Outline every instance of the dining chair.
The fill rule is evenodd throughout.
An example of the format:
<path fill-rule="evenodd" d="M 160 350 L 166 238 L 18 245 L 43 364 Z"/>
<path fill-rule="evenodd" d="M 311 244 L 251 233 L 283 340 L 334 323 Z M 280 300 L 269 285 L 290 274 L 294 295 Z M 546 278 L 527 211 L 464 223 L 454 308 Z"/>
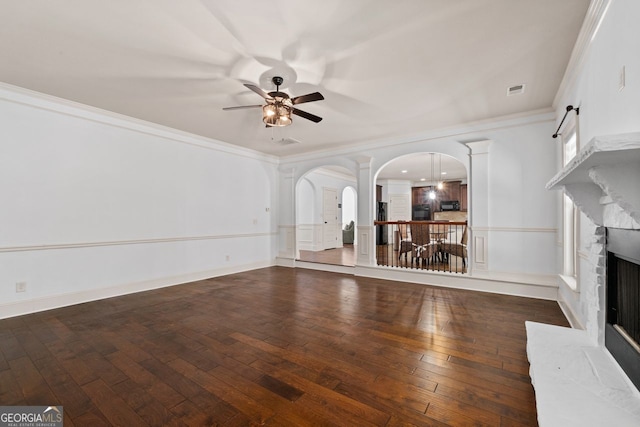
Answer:
<path fill-rule="evenodd" d="M 456 256 L 462 258 L 462 262 L 463 268 L 466 267 L 466 262 L 468 255 L 467 249 L 467 245 L 468 233 L 467 226 L 465 225 L 460 243 L 455 242 L 451 241 L 444 241 L 440 243 L 440 250 L 441 252 L 450 256 Z"/>
<path fill-rule="evenodd" d="M 439 248 L 438 243 L 431 240 L 430 233 L 430 228 L 429 224 L 413 224 L 411 229 L 412 241 L 412 264 L 413 266 L 414 259 L 421 260 L 421 264 L 428 267 L 429 263 L 433 261 L 438 252 Z M 418 261 L 416 261 L 416 266 L 419 266 Z"/>
<path fill-rule="evenodd" d="M 399 247 L 398 248 L 398 262 L 403 254 L 405 255 L 405 265 L 407 262 L 408 253 L 412 251 L 413 248 L 410 233 L 410 228 L 409 224 L 398 224 Z"/>

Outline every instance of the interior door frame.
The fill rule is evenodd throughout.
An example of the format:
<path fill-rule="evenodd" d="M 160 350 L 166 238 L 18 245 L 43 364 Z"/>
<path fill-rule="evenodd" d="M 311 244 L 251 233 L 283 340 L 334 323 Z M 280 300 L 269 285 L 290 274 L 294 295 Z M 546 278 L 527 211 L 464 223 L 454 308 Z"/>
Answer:
<path fill-rule="evenodd" d="M 323 187 L 322 202 L 322 217 L 323 219 L 322 246 L 324 250 L 336 248 L 338 247 L 338 204 L 338 188 Z M 328 193 L 332 193 L 334 202 L 332 208 L 333 206 L 334 211 L 329 211 L 326 201 L 327 201 L 326 194 Z M 334 231 L 330 237 L 331 238 L 327 238 L 332 226 Z M 328 218 L 328 216 L 332 216 L 332 218 Z"/>

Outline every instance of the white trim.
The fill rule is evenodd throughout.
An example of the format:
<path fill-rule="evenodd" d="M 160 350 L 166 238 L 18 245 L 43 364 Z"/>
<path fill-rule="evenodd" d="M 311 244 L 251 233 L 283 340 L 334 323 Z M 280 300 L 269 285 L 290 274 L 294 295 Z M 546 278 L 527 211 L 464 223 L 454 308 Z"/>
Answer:
<path fill-rule="evenodd" d="M 470 226 L 471 231 L 505 232 L 525 232 L 548 233 L 555 233 L 559 230 L 556 228 L 538 228 L 530 227 L 526 228 L 520 227 L 479 227 Z"/>
<path fill-rule="evenodd" d="M 460 289 L 510 295 L 555 301 L 557 297 L 557 285 L 552 276 L 533 275 L 512 273 L 486 272 L 481 278 L 475 271 L 473 277 L 468 275 L 437 272 L 415 271 L 402 269 L 372 266 L 356 265 L 355 270 L 355 276 L 383 279 Z"/>
<path fill-rule="evenodd" d="M 602 21 L 612 0 L 592 0 L 588 9 L 581 29 L 579 33 L 562 80 L 557 91 L 552 104 L 554 108 L 557 108 L 558 104 L 565 96 L 568 91 L 583 68 L 583 64 L 592 41 L 595 37 Z"/>
<path fill-rule="evenodd" d="M 0 253 L 7 252 L 35 251 L 40 250 L 50 250 L 95 247 L 140 244 L 148 244 L 189 241 L 230 239 L 275 236 L 278 234 L 270 231 L 263 233 L 254 233 L 238 234 L 220 235 L 198 236 L 174 237 L 150 239 L 138 239 L 111 241 L 93 242 L 60 243 L 58 244 L 43 244 L 16 246 L 0 247 Z"/>
<path fill-rule="evenodd" d="M 210 138 L 182 131 L 150 122 L 79 103 L 0 82 L 0 100 L 10 102 L 74 117 L 157 137 L 174 142 L 191 145 L 197 147 L 259 160 L 278 165 L 280 161 L 278 157 Z"/>
<path fill-rule="evenodd" d="M 564 285 L 565 285 L 571 290 L 574 292 L 578 293 L 579 291 L 578 286 L 578 282 L 576 278 L 577 277 L 561 274 L 560 273 L 559 278 Z"/>
<path fill-rule="evenodd" d="M 326 271 L 344 274 L 350 275 L 354 275 L 355 267 L 351 266 L 318 263 L 295 260 L 295 267 L 298 268 L 308 269 L 320 271 Z"/>
<path fill-rule="evenodd" d="M 469 135 L 475 136 L 478 132 L 489 132 L 542 123 L 555 122 L 555 114 L 552 109 L 546 108 L 539 110 L 521 113 L 512 116 L 496 117 L 476 122 L 459 124 L 452 127 L 427 131 L 417 135 L 407 135 L 364 142 L 346 146 L 342 148 L 330 148 L 292 155 L 279 157 L 282 164 L 296 163 L 310 161 L 320 161 L 324 159 L 331 160 L 337 156 L 360 155 L 358 154 L 380 148 L 387 148 L 417 142 L 423 142 L 445 138 L 462 139 Z M 362 157 L 355 159 L 361 163 L 371 162 L 371 157 Z"/>
<path fill-rule="evenodd" d="M 302 250 L 315 252 L 323 250 L 322 243 L 323 245 L 322 236 L 323 228 L 324 224 L 315 224 L 299 224 L 296 229 L 297 247 L 298 251 Z"/>
<path fill-rule="evenodd" d="M 564 293 L 558 288 L 558 293 L 557 300 L 560 307 L 563 313 L 569 322 L 572 328 L 579 329 L 586 329 L 584 324 L 582 323 L 581 318 L 573 309 L 574 305 L 569 302 L 565 297 Z M 580 294 L 567 287 L 571 294 L 572 298 L 578 299 Z M 576 301 L 576 305 L 580 302 Z"/>
<path fill-rule="evenodd" d="M 338 179 L 349 182 L 351 184 L 357 184 L 357 180 L 355 176 L 340 172 L 328 169 L 324 167 L 320 167 L 309 171 L 302 176 L 305 177 L 309 174 L 314 173 L 325 176 Z M 354 172 L 348 171 L 352 173 Z"/>
<path fill-rule="evenodd" d="M 296 266 L 296 260 L 292 258 L 290 258 L 278 256 L 275 261 L 275 265 L 278 266 L 290 268 L 295 268 Z"/>
<path fill-rule="evenodd" d="M 6 304 L 0 304 L 0 318 L 7 318 L 54 309 L 77 304 L 130 294 L 188 283 L 205 279 L 268 267 L 275 265 L 275 261 L 271 260 L 227 267 L 170 277 L 147 280 L 139 282 L 119 284 L 103 288 L 45 296 Z"/>

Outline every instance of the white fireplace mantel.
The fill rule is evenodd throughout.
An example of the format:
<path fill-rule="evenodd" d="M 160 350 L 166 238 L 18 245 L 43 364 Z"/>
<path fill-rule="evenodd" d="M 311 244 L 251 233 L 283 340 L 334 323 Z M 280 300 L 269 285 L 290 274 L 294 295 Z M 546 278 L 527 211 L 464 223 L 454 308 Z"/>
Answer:
<path fill-rule="evenodd" d="M 581 211 L 591 219 L 596 225 L 604 225 L 602 204 L 611 203 L 624 215 L 628 216 L 631 223 L 640 223 L 640 132 L 607 136 L 593 138 L 566 166 L 547 183 L 546 189 L 563 189 Z"/>

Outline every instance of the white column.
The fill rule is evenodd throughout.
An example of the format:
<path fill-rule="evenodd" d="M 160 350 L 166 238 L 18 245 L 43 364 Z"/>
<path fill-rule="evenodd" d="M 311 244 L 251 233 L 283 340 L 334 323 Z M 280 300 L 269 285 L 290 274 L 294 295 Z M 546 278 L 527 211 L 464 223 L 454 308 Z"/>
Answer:
<path fill-rule="evenodd" d="M 296 259 L 295 216 L 295 168 L 279 170 L 279 212 L 278 233 L 279 237 L 278 244 L 278 257 L 294 261 Z"/>
<path fill-rule="evenodd" d="M 374 196 L 375 192 L 371 168 L 373 159 L 370 157 L 360 157 L 356 159 L 358 164 L 358 201 L 357 242 L 357 255 L 356 264 L 366 266 L 375 265 L 375 228 L 373 224 L 374 218 Z"/>
<path fill-rule="evenodd" d="M 466 143 L 470 151 L 470 174 L 468 182 L 468 192 L 470 196 L 468 211 L 468 217 L 470 234 L 469 237 L 470 254 L 469 273 L 472 274 L 473 270 L 489 270 L 489 264 L 488 256 L 489 228 L 489 150 L 492 140 L 484 140 Z"/>

